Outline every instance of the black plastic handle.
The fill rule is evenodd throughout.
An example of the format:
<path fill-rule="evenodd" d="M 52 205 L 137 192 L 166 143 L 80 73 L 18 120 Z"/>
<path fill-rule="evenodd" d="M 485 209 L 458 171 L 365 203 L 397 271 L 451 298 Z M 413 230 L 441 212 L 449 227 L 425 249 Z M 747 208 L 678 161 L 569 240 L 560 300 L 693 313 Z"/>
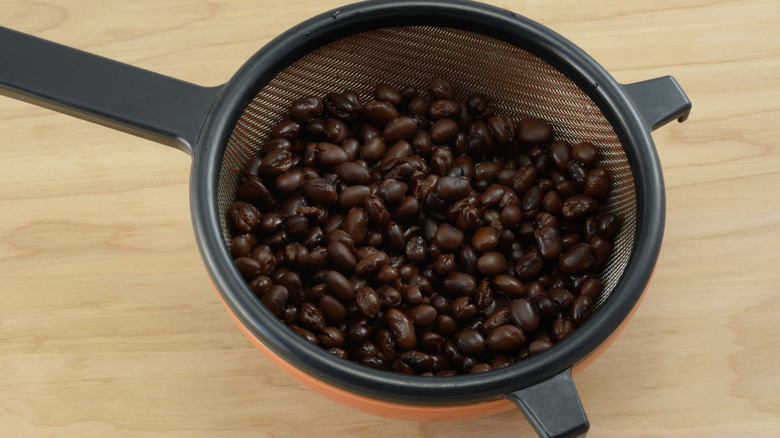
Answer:
<path fill-rule="evenodd" d="M 622 86 L 639 111 L 649 131 L 652 131 L 676 119 L 680 122 L 686 121 L 693 105 L 676 80 L 670 75 L 656 78 L 625 85 Z"/>
<path fill-rule="evenodd" d="M 506 395 L 506 397 L 518 406 L 539 436 L 543 438 L 566 438 L 585 437 L 589 428 L 589 422 L 573 382 L 571 367 L 561 373 L 541 382 Z"/>
<path fill-rule="evenodd" d="M 9 29 L 0 26 L 0 94 L 28 102 L 175 147 L 191 154 L 203 123 L 221 87 L 202 87 L 45 40 Z"/>

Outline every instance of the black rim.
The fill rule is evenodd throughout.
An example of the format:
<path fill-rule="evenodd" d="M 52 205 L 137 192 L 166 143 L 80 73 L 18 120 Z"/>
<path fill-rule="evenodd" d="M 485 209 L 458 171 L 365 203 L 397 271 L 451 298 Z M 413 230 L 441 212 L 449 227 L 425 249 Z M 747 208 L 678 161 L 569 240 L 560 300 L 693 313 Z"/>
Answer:
<path fill-rule="evenodd" d="M 295 367 L 316 378 L 348 391 L 382 400 L 421 405 L 454 405 L 490 400 L 547 379 L 573 366 L 599 347 L 620 325 L 635 307 L 651 276 L 660 250 L 665 216 L 664 187 L 659 163 L 653 143 L 635 108 L 616 81 L 590 57 L 566 39 L 533 21 L 502 9 L 473 2 L 434 1 L 372 2 L 350 5 L 315 17 L 289 30 L 258 51 L 235 75 L 225 87 L 205 124 L 195 151 L 191 179 L 191 208 L 196 237 L 207 269 L 219 293 L 242 325 L 276 354 Z M 337 358 L 293 333 L 261 305 L 236 270 L 223 239 L 217 214 L 217 185 L 222 156 L 232 129 L 246 106 L 262 87 L 289 64 L 317 47 L 351 34 L 385 27 L 393 25 L 434 25 L 459 28 L 482 33 L 514 44 L 550 63 L 580 86 L 600 108 L 612 125 L 625 147 L 633 171 L 637 193 L 637 232 L 631 259 L 615 291 L 588 322 L 555 347 L 541 355 L 506 368 L 475 375 L 434 378 L 404 375 L 376 370 Z"/>

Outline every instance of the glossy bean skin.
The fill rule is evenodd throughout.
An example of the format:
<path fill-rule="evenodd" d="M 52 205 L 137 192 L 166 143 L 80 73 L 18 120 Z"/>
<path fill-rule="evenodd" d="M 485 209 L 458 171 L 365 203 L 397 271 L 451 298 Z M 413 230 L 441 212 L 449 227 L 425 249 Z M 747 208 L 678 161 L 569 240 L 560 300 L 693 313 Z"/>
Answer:
<path fill-rule="evenodd" d="M 389 329 L 395 341 L 401 348 L 410 349 L 414 348 L 417 342 L 417 338 L 412 321 L 404 313 L 397 309 L 393 308 L 386 311 L 386 318 Z"/>

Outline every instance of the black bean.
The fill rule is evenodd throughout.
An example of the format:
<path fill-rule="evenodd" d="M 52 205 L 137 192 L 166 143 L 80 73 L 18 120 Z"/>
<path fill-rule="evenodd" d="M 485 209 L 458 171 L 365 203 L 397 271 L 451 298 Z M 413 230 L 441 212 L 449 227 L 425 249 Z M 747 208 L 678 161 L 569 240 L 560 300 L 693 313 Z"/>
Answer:
<path fill-rule="evenodd" d="M 259 224 L 261 216 L 259 210 L 251 204 L 241 201 L 236 201 L 228 212 L 228 215 L 234 228 L 241 233 L 249 233 L 253 228 Z"/>
<path fill-rule="evenodd" d="M 434 242 L 439 249 L 446 252 L 453 252 L 461 248 L 464 240 L 464 233 L 460 230 L 446 223 L 440 226 L 434 237 Z"/>
<path fill-rule="evenodd" d="M 544 120 L 527 119 L 519 122 L 517 132 L 517 137 L 521 142 L 532 145 L 541 145 L 547 143 L 552 140 L 553 134 L 553 129 L 551 125 Z"/>
<path fill-rule="evenodd" d="M 394 144 L 399 141 L 411 139 L 417 130 L 418 126 L 416 121 L 409 117 L 401 116 L 403 117 L 397 117 L 386 124 L 382 132 L 383 137 L 387 143 Z"/>
<path fill-rule="evenodd" d="M 403 100 L 402 94 L 393 87 L 388 84 L 378 84 L 374 90 L 374 97 L 379 100 L 388 103 L 392 105 L 397 106 L 401 104 Z"/>
<path fill-rule="evenodd" d="M 587 166 L 593 163 L 597 160 L 598 156 L 598 151 L 595 146 L 591 143 L 587 142 L 583 142 L 576 144 L 573 148 L 572 153 L 572 157 Z"/>
<path fill-rule="evenodd" d="M 354 297 L 355 293 L 351 282 L 343 275 L 337 271 L 332 270 L 327 272 L 325 279 L 325 283 L 329 292 L 338 299 L 345 301 Z"/>
<path fill-rule="evenodd" d="M 354 162 L 345 162 L 336 166 L 335 171 L 336 174 L 341 181 L 350 185 L 357 184 L 367 184 L 371 182 L 370 174 L 368 169 Z"/>
<path fill-rule="evenodd" d="M 386 311 L 385 318 L 389 329 L 397 345 L 406 349 L 411 349 L 415 347 L 417 343 L 416 335 L 413 323 L 406 314 L 399 310 L 394 308 L 392 308 Z"/>
<path fill-rule="evenodd" d="M 477 330 L 473 329 L 465 329 L 455 334 L 455 340 L 457 349 L 461 354 L 468 355 L 476 355 L 484 353 L 487 348 L 485 337 Z"/>
<path fill-rule="evenodd" d="M 514 325 L 507 324 L 499 327 L 490 332 L 486 338 L 486 345 L 491 351 L 503 353 L 512 351 L 518 349 L 525 341 L 525 335 L 521 329 Z"/>
<path fill-rule="evenodd" d="M 481 256 L 477 261 L 477 269 L 482 275 L 489 276 L 494 276 L 503 272 L 506 266 L 506 259 L 502 253 L 493 251 L 494 252 L 488 252 Z"/>
<path fill-rule="evenodd" d="M 319 178 L 312 178 L 305 180 L 302 186 L 302 190 L 307 199 L 315 203 L 326 205 L 330 205 L 335 203 L 338 195 L 335 187 L 322 178 L 318 177 Z"/>
<path fill-rule="evenodd" d="M 363 107 L 363 116 L 370 121 L 380 126 L 383 126 L 392 120 L 397 118 L 399 114 L 396 108 L 390 102 L 378 100 L 380 101 L 375 101 L 367 102 Z"/>
<path fill-rule="evenodd" d="M 355 300 L 358 310 L 364 315 L 369 318 L 376 318 L 380 311 L 381 306 L 380 297 L 374 289 L 366 286 L 359 289 L 355 296 Z"/>

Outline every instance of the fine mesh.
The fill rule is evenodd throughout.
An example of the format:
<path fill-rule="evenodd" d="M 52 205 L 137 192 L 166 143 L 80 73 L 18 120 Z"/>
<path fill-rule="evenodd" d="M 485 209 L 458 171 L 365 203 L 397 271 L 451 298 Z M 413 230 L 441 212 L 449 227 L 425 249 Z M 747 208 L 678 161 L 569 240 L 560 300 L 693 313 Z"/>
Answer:
<path fill-rule="evenodd" d="M 323 96 L 329 92 L 355 91 L 364 102 L 371 99 L 374 85 L 385 82 L 398 88 L 409 85 L 424 91 L 432 78 L 444 78 L 452 83 L 460 100 L 474 91 L 487 96 L 495 113 L 509 116 L 516 120 L 527 118 L 541 118 L 553 124 L 556 139 L 566 140 L 573 144 L 587 140 L 597 146 L 601 155 L 601 164 L 610 171 L 613 181 L 610 197 L 603 205 L 605 211 L 617 214 L 622 220 L 621 230 L 614 243 L 612 255 L 601 277 L 603 292 L 596 305 L 600 305 L 611 293 L 627 265 L 635 233 L 636 215 L 636 194 L 630 167 L 620 142 L 612 127 L 591 99 L 568 78 L 539 58 L 513 45 L 478 33 L 442 27 L 416 26 L 388 28 L 356 34 L 326 45 L 302 57 L 281 72 L 263 88 L 247 107 L 236 125 L 227 145 L 220 171 L 218 190 L 219 215 L 226 244 L 230 245 L 233 236 L 225 214 L 234 202 L 238 181 L 237 175 L 250 158 L 257 155 L 259 148 L 268 138 L 268 133 L 286 114 L 292 101 L 306 95 Z"/>

